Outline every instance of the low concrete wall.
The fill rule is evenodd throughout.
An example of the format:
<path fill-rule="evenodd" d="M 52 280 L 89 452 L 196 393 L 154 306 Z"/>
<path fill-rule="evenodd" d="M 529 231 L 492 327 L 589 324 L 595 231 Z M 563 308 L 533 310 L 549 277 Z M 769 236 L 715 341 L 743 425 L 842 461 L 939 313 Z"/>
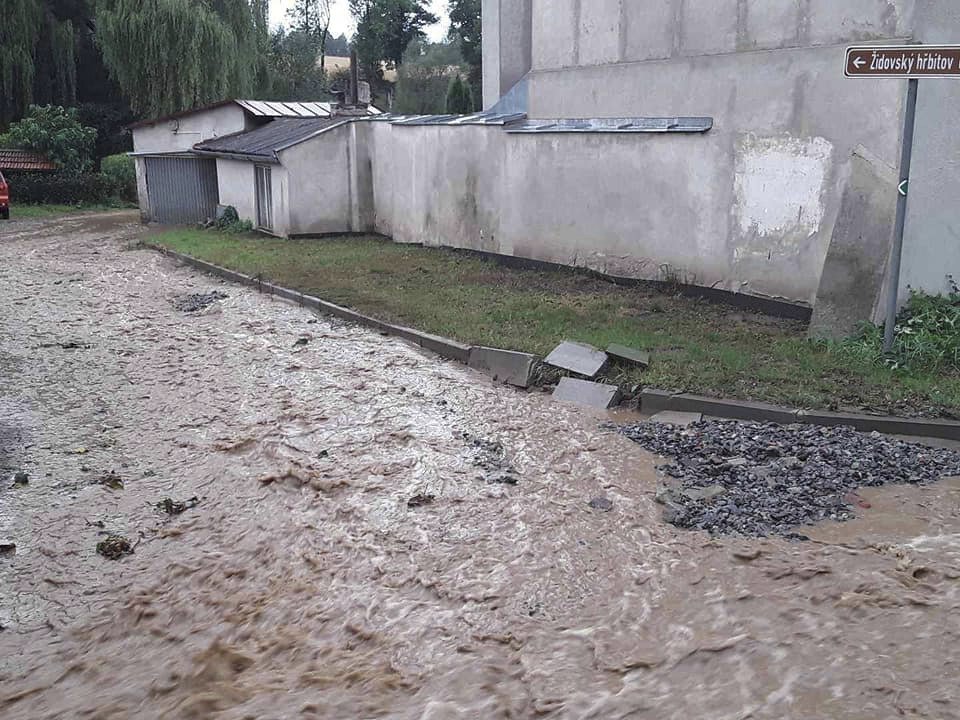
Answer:
<path fill-rule="evenodd" d="M 841 175 L 828 161 L 832 150 L 826 141 L 802 143 L 791 139 L 741 138 L 741 173 L 736 174 L 728 156 L 730 135 L 723 133 L 700 135 L 662 134 L 579 134 L 547 135 L 509 134 L 497 127 L 402 126 L 367 124 L 375 203 L 374 229 L 399 241 L 459 247 L 594 269 L 612 275 L 645 279 L 669 279 L 732 291 L 810 303 L 816 294 L 829 236 L 817 237 L 826 192 L 840 193 Z M 782 172 L 777 165 L 803 161 L 803 173 Z M 739 192 L 746 217 L 730 213 Z M 778 238 L 764 232 L 764 223 L 779 230 Z M 756 181 L 743 180 L 747 171 L 756 174 Z"/>

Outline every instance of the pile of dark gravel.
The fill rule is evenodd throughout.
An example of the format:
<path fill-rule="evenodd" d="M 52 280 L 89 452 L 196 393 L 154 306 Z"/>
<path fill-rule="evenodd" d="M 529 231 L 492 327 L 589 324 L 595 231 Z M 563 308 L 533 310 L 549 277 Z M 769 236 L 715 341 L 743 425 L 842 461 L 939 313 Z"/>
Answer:
<path fill-rule="evenodd" d="M 197 312 L 208 307 L 218 300 L 226 299 L 228 295 L 220 291 L 215 290 L 209 293 L 197 294 L 190 294 L 180 298 L 174 302 L 175 308 L 182 312 Z"/>
<path fill-rule="evenodd" d="M 678 527 L 720 533 L 738 533 L 754 536 L 779 535 L 798 537 L 791 529 L 826 519 L 847 520 L 854 516 L 852 505 L 858 501 L 855 491 L 859 487 L 889 484 L 921 484 L 960 474 L 960 453 L 905 442 L 874 433 L 866 435 L 846 426 L 829 428 L 803 424 L 783 425 L 704 420 L 684 428 L 650 422 L 618 427 L 619 432 L 653 452 L 675 459 L 660 469 L 669 477 L 656 496 L 665 506 L 665 519 Z"/>

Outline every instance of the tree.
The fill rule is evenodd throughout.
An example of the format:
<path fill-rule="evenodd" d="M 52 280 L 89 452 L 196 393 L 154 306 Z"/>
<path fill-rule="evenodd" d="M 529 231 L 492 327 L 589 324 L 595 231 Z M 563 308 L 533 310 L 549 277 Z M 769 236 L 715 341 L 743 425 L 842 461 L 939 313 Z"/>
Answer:
<path fill-rule="evenodd" d="M 471 90 L 469 84 L 464 82 L 460 75 L 456 74 L 450 81 L 446 98 L 446 112 L 449 114 L 469 114 L 473 112 L 473 99 Z"/>
<path fill-rule="evenodd" d="M 314 36 L 317 40 L 320 59 L 320 70 L 325 72 L 325 65 L 327 42 L 329 38 L 329 29 L 331 21 L 331 13 L 333 0 L 294 0 L 294 4 L 288 11 L 287 15 L 293 24 L 293 28 L 305 34 Z"/>
<path fill-rule="evenodd" d="M 269 26 L 269 0 L 250 0 L 250 10 L 253 20 L 256 49 L 256 60 L 254 88 L 258 95 L 263 96 L 271 92 L 271 81 L 268 60 L 271 44 L 271 38 Z"/>
<path fill-rule="evenodd" d="M 286 31 L 282 26 L 272 35 L 269 62 L 272 80 L 270 93 L 265 98 L 289 101 L 318 100 L 326 95 L 325 75 L 317 65 L 318 44 L 316 36 L 299 30 Z"/>
<path fill-rule="evenodd" d="M 258 51 L 253 15 L 247 0 L 98 0 L 96 7 L 97 39 L 105 64 L 138 115 L 155 116 L 171 113 L 230 97 L 246 94 L 253 85 Z"/>
<path fill-rule="evenodd" d="M 19 116 L 32 100 L 32 88 L 34 80 L 33 51 L 39 36 L 42 14 L 42 9 L 38 0 L 10 0 L 3 9 L 3 19 L 0 23 L 0 126 Z"/>
<path fill-rule="evenodd" d="M 92 155 L 97 135 L 97 129 L 82 126 L 78 120 L 75 109 L 49 106 L 31 106 L 23 119 L 12 124 L 7 134 L 10 141 L 16 146 L 39 153 L 56 163 L 63 172 L 72 174 L 85 172 L 91 168 Z"/>
<path fill-rule="evenodd" d="M 458 40 L 463 60 L 470 67 L 467 77 L 474 101 L 474 110 L 480 110 L 482 103 L 482 33 L 481 0 L 449 0 L 448 5 L 450 20 L 449 38 Z"/>
<path fill-rule="evenodd" d="M 350 10 L 357 23 L 357 28 L 353 42 L 358 54 L 360 65 L 374 92 L 378 85 L 382 85 L 382 73 L 383 63 L 398 69 L 403 63 L 404 53 L 412 41 L 425 38 L 424 28 L 437 22 L 438 18 L 426 9 L 426 0 L 349 0 Z"/>
<path fill-rule="evenodd" d="M 346 35 L 342 34 L 340 36 L 334 37 L 329 37 L 326 48 L 328 56 L 337 57 L 348 57 L 350 54 L 350 42 Z"/>
<path fill-rule="evenodd" d="M 436 43 L 414 42 L 409 46 L 402 65 L 399 69 L 393 111 L 402 114 L 441 114 L 446 112 L 446 97 L 452 76 L 462 72 L 463 68 L 460 64 L 460 53 L 456 45 L 449 43 Z"/>

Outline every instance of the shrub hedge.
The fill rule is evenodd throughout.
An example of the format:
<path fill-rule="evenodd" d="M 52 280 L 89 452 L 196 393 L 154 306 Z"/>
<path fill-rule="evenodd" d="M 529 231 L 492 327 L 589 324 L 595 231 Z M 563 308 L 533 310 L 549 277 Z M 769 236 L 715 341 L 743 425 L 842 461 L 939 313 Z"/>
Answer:
<path fill-rule="evenodd" d="M 137 183 L 134 159 L 124 153 L 104 157 L 101 162 L 101 175 L 106 179 L 110 194 L 124 201 L 135 203 L 137 199 Z"/>
<path fill-rule="evenodd" d="M 109 200 L 112 194 L 109 180 L 104 175 L 93 173 L 72 174 L 64 173 L 43 174 L 21 173 L 11 173 L 6 176 L 10 187 L 11 202 L 15 204 L 63 204 L 67 205 L 100 204 Z"/>

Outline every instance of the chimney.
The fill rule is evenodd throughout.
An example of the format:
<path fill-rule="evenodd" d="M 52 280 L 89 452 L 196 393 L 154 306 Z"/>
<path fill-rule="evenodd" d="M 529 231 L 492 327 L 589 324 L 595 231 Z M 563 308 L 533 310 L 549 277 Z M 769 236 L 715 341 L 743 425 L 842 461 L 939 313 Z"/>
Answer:
<path fill-rule="evenodd" d="M 351 107 L 357 107 L 359 103 L 359 73 L 357 52 L 355 48 L 351 48 L 350 61 L 350 95 L 349 102 Z"/>

